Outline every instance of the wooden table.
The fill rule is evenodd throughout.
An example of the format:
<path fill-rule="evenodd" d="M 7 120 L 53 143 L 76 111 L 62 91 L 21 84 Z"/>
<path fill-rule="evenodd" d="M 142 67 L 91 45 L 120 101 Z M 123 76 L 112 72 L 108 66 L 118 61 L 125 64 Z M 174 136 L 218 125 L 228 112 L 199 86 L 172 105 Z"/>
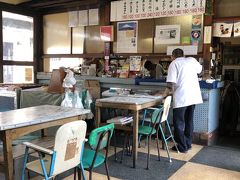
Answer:
<path fill-rule="evenodd" d="M 4 167 L 3 169 L 1 168 L 5 173 L 5 179 L 13 180 L 13 160 L 12 141 L 17 138 L 35 131 L 51 127 L 65 124 L 72 121 L 79 120 L 81 115 L 86 114 L 90 112 L 89 110 L 63 107 L 50 105 L 41 105 L 43 106 L 38 106 L 20 109 L 4 112 L 0 113 L 0 138 L 3 142 Z"/>
<path fill-rule="evenodd" d="M 124 109 L 131 110 L 133 113 L 133 166 L 135 169 L 138 151 L 138 131 L 139 115 L 139 111 L 145 108 L 148 108 L 153 106 L 158 105 L 161 103 L 162 99 L 161 97 L 149 96 L 137 96 L 139 97 L 132 95 L 128 96 L 124 96 L 120 97 L 121 96 L 116 97 L 112 97 L 100 99 L 99 98 L 96 102 L 96 118 L 97 116 L 96 125 L 97 127 L 100 126 L 101 114 L 100 108 L 109 108 Z"/>

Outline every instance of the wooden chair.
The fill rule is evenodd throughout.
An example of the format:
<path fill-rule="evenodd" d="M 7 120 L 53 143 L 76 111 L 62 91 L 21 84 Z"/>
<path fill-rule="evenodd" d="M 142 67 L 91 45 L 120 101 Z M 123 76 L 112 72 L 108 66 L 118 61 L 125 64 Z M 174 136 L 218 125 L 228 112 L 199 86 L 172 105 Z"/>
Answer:
<path fill-rule="evenodd" d="M 84 146 L 87 126 L 85 121 L 75 121 L 63 125 L 58 129 L 56 134 L 54 147 L 53 150 L 47 149 L 31 143 L 27 142 L 23 143 L 26 145 L 22 175 L 22 180 L 24 180 L 25 170 L 31 171 L 36 173 L 42 176 L 47 180 L 52 179 L 59 174 L 76 167 L 80 168 L 82 172 L 84 179 L 86 179 L 85 176 L 82 161 L 82 157 Z M 39 159 L 34 161 L 28 162 L 28 155 L 29 149 L 35 150 L 38 154 Z"/>

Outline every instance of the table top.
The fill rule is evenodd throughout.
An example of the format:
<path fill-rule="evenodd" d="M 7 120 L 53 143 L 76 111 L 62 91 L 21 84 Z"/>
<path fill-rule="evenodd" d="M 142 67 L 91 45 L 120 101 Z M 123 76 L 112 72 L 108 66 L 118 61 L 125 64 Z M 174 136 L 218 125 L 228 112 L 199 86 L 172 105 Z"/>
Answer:
<path fill-rule="evenodd" d="M 161 96 L 157 96 L 143 95 L 130 95 L 126 96 L 117 96 L 99 99 L 98 98 L 97 102 L 116 103 L 131 104 L 140 105 L 154 101 L 159 101 L 163 98 Z"/>
<path fill-rule="evenodd" d="M 64 107 L 51 105 L 40 105 L 42 106 L 37 106 L 20 109 L 3 112 L 0 112 L 0 131 L 10 129 L 27 126 L 35 124 L 45 123 L 47 122 L 54 121 L 60 119 L 72 117 L 90 113 L 90 110 L 75 108 Z"/>

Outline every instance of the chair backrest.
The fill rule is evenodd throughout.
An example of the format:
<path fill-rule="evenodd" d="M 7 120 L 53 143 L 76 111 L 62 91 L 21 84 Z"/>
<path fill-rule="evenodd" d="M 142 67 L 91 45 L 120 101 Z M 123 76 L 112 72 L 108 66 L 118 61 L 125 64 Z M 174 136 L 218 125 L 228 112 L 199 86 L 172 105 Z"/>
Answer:
<path fill-rule="evenodd" d="M 89 144 L 93 150 L 102 150 L 102 149 L 107 147 L 112 136 L 114 128 L 114 124 L 112 123 L 95 129 L 90 133 L 89 140 Z"/>
<path fill-rule="evenodd" d="M 161 118 L 161 122 L 162 122 L 166 121 L 168 117 L 169 111 L 171 104 L 172 97 L 170 96 L 166 97 L 166 98 L 164 102 L 163 108 L 163 112 Z"/>
<path fill-rule="evenodd" d="M 152 126 L 154 126 L 158 123 L 159 123 L 160 118 L 160 114 L 162 110 L 161 108 L 156 108 L 152 113 L 151 118 L 151 122 Z"/>
<path fill-rule="evenodd" d="M 73 168 L 80 164 L 80 159 L 81 159 L 84 147 L 85 137 L 86 135 L 87 125 L 85 121 L 75 121 L 63 125 L 59 128 L 56 134 L 55 140 L 54 151 L 56 151 L 55 165 L 54 167 L 53 174 L 55 175 L 63 172 Z"/>

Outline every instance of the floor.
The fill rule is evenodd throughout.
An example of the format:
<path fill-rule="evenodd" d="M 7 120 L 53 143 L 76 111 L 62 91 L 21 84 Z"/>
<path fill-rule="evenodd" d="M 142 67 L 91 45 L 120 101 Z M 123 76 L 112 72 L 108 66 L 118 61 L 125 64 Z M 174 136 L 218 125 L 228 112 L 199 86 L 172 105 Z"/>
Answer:
<path fill-rule="evenodd" d="M 209 146 L 207 147 L 199 145 L 194 144 L 191 150 L 186 153 L 178 153 L 171 151 L 170 154 L 174 162 L 170 163 L 167 154 L 165 150 L 161 149 L 161 161 L 157 161 L 157 150 L 155 141 L 151 141 L 151 149 L 150 170 L 145 170 L 146 164 L 146 159 L 147 147 L 142 147 L 138 150 L 140 151 L 138 161 L 138 165 L 136 169 L 131 167 L 132 163 L 131 157 L 125 156 L 122 164 L 114 161 L 113 154 L 113 148 L 111 147 L 109 157 L 109 169 L 112 180 L 126 179 L 138 180 L 143 179 L 160 180 L 164 179 L 177 180 L 234 180 L 240 180 L 240 147 L 221 146 L 220 143 L 216 146 Z M 104 166 L 96 169 L 93 175 L 93 179 L 99 180 L 103 180 L 107 179 Z M 63 179 L 66 180 L 72 180 L 73 176 L 71 175 Z M 121 151 L 117 154 L 120 155 Z M 87 177 L 88 175 L 87 171 L 86 173 Z"/>
<path fill-rule="evenodd" d="M 132 156 L 125 155 L 122 163 L 114 161 L 114 149 L 111 145 L 109 153 L 109 171 L 112 180 L 149 180 L 163 180 L 167 179 L 174 180 L 236 180 L 240 180 L 240 137 L 228 138 L 224 138 L 220 138 L 216 146 L 204 146 L 193 144 L 192 149 L 185 153 L 178 153 L 170 150 L 170 154 L 172 158 L 172 163 L 170 163 L 166 151 L 167 150 L 160 149 L 161 160 L 158 162 L 156 142 L 153 139 L 151 143 L 151 148 L 150 169 L 146 171 L 147 146 L 146 148 L 144 139 L 139 150 L 138 159 L 136 168 L 132 168 Z M 93 175 L 93 180 L 106 180 L 107 178 L 104 166 L 95 169 Z M 73 180 L 72 170 L 66 174 L 57 177 L 56 180 Z M 15 168 L 21 169 L 22 165 L 22 161 L 16 161 Z M 117 154 L 119 158 L 121 154 L 121 148 L 117 148 Z M 30 179 L 37 180 L 44 179 L 40 177 L 34 177 Z M 20 171 L 15 179 L 20 179 Z M 0 180 L 4 179 L 4 177 L 0 175 Z M 89 173 L 85 170 L 87 178 Z M 168 146 L 172 147 L 171 142 Z M 237 141 L 237 143 L 233 141 Z"/>

